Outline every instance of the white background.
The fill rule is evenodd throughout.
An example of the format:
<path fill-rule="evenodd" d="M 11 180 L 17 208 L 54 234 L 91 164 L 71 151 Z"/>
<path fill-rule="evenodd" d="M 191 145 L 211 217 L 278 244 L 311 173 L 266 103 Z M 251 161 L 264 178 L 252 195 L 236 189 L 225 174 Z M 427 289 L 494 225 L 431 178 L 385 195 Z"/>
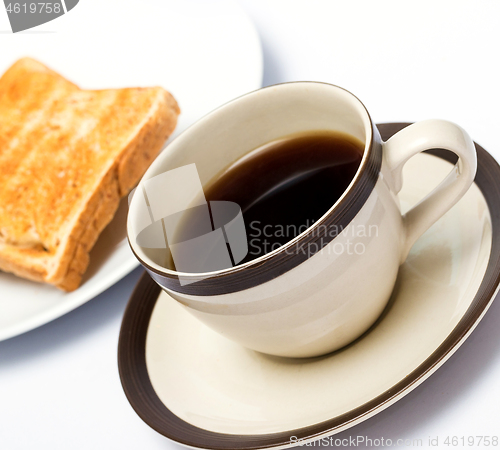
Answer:
<path fill-rule="evenodd" d="M 484 147 L 500 160 L 500 62 L 500 3 L 495 1 L 426 1 L 412 2 L 390 1 L 343 1 L 241 0 L 256 25 L 262 38 L 265 59 L 264 85 L 293 80 L 316 80 L 334 83 L 350 90 L 364 102 L 376 122 L 445 118 L 459 123 Z M 152 430 L 136 416 L 122 392 L 117 371 L 116 350 L 121 316 L 140 271 L 136 271 L 89 303 L 61 318 L 32 332 L 0 343 L 0 399 L 0 449 L 157 449 L 180 448 Z M 389 409 L 339 436 L 366 436 L 371 438 L 422 439 L 426 448 L 429 437 L 440 436 L 440 449 L 446 436 L 500 435 L 500 304 L 497 300 L 469 339 L 442 368 L 421 386 Z M 71 12 L 77 18 L 77 8 Z"/>

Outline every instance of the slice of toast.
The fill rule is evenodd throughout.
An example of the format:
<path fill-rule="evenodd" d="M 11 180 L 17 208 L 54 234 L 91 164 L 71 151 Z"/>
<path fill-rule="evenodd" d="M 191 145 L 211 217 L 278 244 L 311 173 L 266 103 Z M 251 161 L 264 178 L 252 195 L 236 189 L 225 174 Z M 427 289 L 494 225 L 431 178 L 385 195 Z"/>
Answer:
<path fill-rule="evenodd" d="M 175 127 L 180 110 L 172 95 L 160 87 L 89 91 L 81 89 L 58 74 L 33 59 L 25 58 L 15 62 L 0 79 L 0 269 L 28 279 L 52 284 L 68 292 L 78 287 L 89 262 L 89 253 L 101 232 L 114 216 L 121 198 L 131 190 L 154 159 Z"/>

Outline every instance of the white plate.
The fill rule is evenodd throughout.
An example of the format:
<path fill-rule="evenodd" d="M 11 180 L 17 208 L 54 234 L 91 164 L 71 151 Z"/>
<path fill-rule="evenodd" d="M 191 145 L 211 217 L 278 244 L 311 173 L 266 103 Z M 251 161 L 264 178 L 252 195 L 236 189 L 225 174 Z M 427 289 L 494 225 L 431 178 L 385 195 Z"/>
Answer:
<path fill-rule="evenodd" d="M 205 114 L 225 102 L 261 86 L 263 65 L 259 38 L 253 25 L 239 6 L 233 0 L 219 0 L 208 3 L 200 0 L 184 0 L 180 2 L 161 0 L 105 0 L 84 0 L 72 10 L 58 19 L 26 32 L 11 34 L 7 16 L 0 12 L 0 73 L 4 72 L 15 60 L 23 56 L 31 56 L 46 64 L 83 88 L 92 89 L 160 85 L 171 91 L 179 102 L 182 112 L 178 126 L 174 136 Z M 0 273 L 0 341 L 9 338 L 51 321 L 88 301 L 116 282 L 138 265 L 125 240 L 126 204 L 122 204 L 116 217 L 103 233 L 92 252 L 90 266 L 81 287 L 72 293 L 64 293 L 53 287 L 30 282 L 5 273 Z"/>

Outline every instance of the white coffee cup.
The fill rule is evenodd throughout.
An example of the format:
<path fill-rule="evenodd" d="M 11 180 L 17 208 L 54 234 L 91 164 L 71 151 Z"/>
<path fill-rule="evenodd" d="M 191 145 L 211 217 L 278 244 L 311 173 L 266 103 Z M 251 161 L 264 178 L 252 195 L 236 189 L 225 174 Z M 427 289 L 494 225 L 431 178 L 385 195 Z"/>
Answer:
<path fill-rule="evenodd" d="M 362 335 L 380 316 L 390 298 L 400 266 L 418 237 L 455 204 L 470 187 L 476 173 L 476 153 L 472 140 L 460 126 L 441 120 L 427 120 L 408 126 L 387 141 L 383 142 L 364 105 L 348 91 L 329 84 L 313 82 L 293 82 L 264 88 L 231 101 L 204 117 L 174 140 L 150 167 L 139 186 L 142 191 L 146 182 L 159 174 L 194 163 L 203 187 L 211 182 L 221 171 L 252 150 L 285 136 L 319 130 L 340 131 L 351 135 L 364 143 L 364 154 L 358 171 L 341 198 L 312 226 L 280 248 L 247 263 L 208 273 L 179 273 L 160 265 L 153 251 L 141 247 L 136 240 L 143 219 L 139 196 L 132 197 L 128 218 L 128 234 L 131 247 L 138 259 L 158 284 L 193 315 L 217 332 L 249 348 L 269 354 L 288 357 L 313 357 L 339 349 Z M 448 149 L 460 157 L 451 173 L 424 199 L 405 214 L 401 214 L 397 194 L 401 188 L 403 165 L 415 154 L 433 148 Z M 328 235 L 318 230 L 334 231 Z"/>

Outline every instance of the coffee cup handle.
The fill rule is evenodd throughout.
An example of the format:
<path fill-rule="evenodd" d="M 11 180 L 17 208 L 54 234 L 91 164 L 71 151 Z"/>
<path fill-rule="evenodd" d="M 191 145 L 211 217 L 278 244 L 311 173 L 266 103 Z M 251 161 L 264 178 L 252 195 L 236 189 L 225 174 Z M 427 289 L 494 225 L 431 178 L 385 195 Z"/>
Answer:
<path fill-rule="evenodd" d="M 396 193 L 400 191 L 403 183 L 402 176 L 402 171 L 405 164 L 411 157 L 423 151 L 436 148 L 448 150 L 456 154 L 459 158 L 457 163 L 445 179 L 429 194 L 403 216 L 404 232 L 404 241 L 402 247 L 401 263 L 404 262 L 412 246 L 419 237 L 454 205 L 464 195 L 471 185 L 475 177 L 477 166 L 477 156 L 473 142 L 465 130 L 453 123 L 442 120 L 425 120 L 411 125 L 400 131 L 383 144 L 384 159 L 392 174 Z"/>

